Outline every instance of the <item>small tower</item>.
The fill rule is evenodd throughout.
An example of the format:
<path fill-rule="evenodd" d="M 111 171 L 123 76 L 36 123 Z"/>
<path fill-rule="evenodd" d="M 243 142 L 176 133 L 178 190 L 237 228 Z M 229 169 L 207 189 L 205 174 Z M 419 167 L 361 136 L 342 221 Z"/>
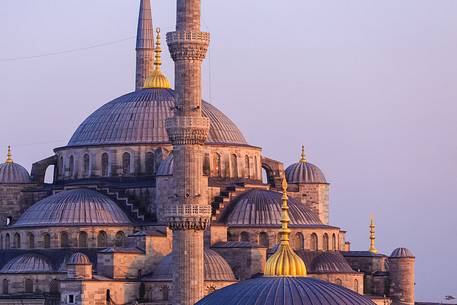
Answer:
<path fill-rule="evenodd" d="M 378 251 L 375 246 L 375 229 L 374 218 L 375 217 L 371 216 L 370 224 L 369 229 L 370 227 L 370 244 L 369 251 L 374 254 L 377 254 L 378 252 Z"/>
<path fill-rule="evenodd" d="M 92 279 L 93 272 L 92 271 L 92 264 L 89 259 L 85 254 L 77 252 L 70 256 L 68 260 L 66 265 L 67 269 L 67 278 L 72 279 Z"/>
<path fill-rule="evenodd" d="M 392 305 L 414 305 L 415 301 L 414 296 L 414 285 L 415 287 L 414 272 L 415 258 L 412 252 L 405 248 L 398 248 L 393 251 L 389 258 L 389 276 L 390 282 L 389 293 L 392 300 Z"/>
<path fill-rule="evenodd" d="M 139 90 L 143 89 L 145 81 L 152 72 L 153 71 L 154 55 L 154 38 L 151 8 L 150 0 L 140 0 L 140 8 L 137 32 L 136 47 L 136 84 L 135 89 Z"/>

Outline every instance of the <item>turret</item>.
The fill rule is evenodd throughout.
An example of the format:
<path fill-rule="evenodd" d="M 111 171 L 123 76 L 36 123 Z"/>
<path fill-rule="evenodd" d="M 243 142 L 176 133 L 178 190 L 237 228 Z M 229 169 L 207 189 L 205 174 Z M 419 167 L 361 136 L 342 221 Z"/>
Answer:
<path fill-rule="evenodd" d="M 67 277 L 70 279 L 92 279 L 92 264 L 89 259 L 85 254 L 79 252 L 74 254 L 67 260 Z"/>
<path fill-rule="evenodd" d="M 405 248 L 398 248 L 393 251 L 389 258 L 389 268 L 390 282 L 389 293 L 392 300 L 392 305 L 414 305 L 414 288 L 415 284 L 414 279 L 414 270 L 415 258 L 412 252 Z"/>

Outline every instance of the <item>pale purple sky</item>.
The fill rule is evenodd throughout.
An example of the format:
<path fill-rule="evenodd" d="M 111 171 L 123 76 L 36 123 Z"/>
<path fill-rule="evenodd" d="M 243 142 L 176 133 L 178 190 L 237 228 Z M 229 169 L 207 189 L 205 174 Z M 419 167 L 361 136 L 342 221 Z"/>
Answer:
<path fill-rule="evenodd" d="M 209 84 L 209 59 L 204 63 L 204 97 L 215 105 L 235 121 L 251 144 L 261 146 L 265 155 L 283 161 L 287 165 L 298 160 L 300 145 L 305 144 L 309 160 L 323 170 L 331 184 L 331 223 L 347 230 L 353 249 L 365 250 L 368 246 L 368 225 L 370 212 L 377 216 L 377 246 L 386 255 L 399 246 L 409 247 L 416 255 L 417 300 L 439 300 L 446 294 L 457 294 L 456 265 L 457 131 L 457 1 L 453 0 L 345 0 L 300 0 L 274 1 L 233 0 L 229 1 L 203 1 L 203 29 L 211 31 L 211 91 Z M 135 36 L 139 0 L 1 0 L 0 5 L 0 96 L 2 117 L 0 121 L 0 148 L 6 152 L 6 145 L 12 144 L 15 160 L 30 169 L 32 163 L 52 154 L 52 148 L 66 144 L 75 128 L 93 111 L 110 100 L 132 90 L 134 86 L 134 38 L 114 45 L 69 54 L 25 60 L 7 61 L 2 59 L 43 54 L 90 46 Z M 154 24 L 166 32 L 174 28 L 175 0 L 152 0 Z M 164 69 L 172 81 L 173 65 L 164 46 Z"/>

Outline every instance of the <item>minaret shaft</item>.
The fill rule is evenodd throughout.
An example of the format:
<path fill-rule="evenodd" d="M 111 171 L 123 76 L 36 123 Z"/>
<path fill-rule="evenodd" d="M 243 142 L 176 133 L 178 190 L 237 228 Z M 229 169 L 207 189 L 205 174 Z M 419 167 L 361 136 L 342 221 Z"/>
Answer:
<path fill-rule="evenodd" d="M 173 179 L 175 180 L 176 190 L 174 201 L 165 208 L 165 216 L 170 227 L 173 231 L 173 290 L 174 296 L 173 305 L 193 305 L 204 296 L 204 253 L 203 234 L 210 220 L 211 210 L 207 197 L 207 182 L 203 175 L 203 154 L 202 150 L 209 131 L 209 119 L 202 116 L 201 107 L 201 64 L 205 57 L 209 43 L 209 34 L 200 32 L 200 0 L 177 0 L 177 18 L 176 31 L 167 34 L 167 42 L 172 57 L 175 63 L 175 102 L 174 117 L 166 120 L 166 129 L 171 142 L 173 143 L 174 167 Z"/>
<path fill-rule="evenodd" d="M 138 22 L 136 46 L 136 74 L 135 89 L 139 90 L 143 89 L 145 81 L 150 75 L 152 73 L 154 64 L 154 38 L 150 0 L 141 0 L 140 5 L 140 9 Z"/>

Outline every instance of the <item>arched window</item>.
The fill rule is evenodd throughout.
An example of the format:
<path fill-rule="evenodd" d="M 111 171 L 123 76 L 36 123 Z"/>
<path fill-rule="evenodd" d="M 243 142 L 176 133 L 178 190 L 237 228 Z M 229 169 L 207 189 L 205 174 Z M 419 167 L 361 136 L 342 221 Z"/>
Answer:
<path fill-rule="evenodd" d="M 131 170 L 131 157 L 130 153 L 126 152 L 125 152 L 122 157 L 122 171 L 124 175 L 126 175 L 130 174 Z"/>
<path fill-rule="evenodd" d="M 9 283 L 8 279 L 3 279 L 2 284 L 2 294 L 7 295 L 5 294 L 9 294 Z"/>
<path fill-rule="evenodd" d="M 155 156 L 153 152 L 147 152 L 145 158 L 145 166 L 146 174 L 147 176 L 151 176 L 155 175 L 156 169 L 156 167 Z"/>
<path fill-rule="evenodd" d="M 207 153 L 204 154 L 203 165 L 203 175 L 208 176 L 210 175 L 210 155 Z"/>
<path fill-rule="evenodd" d="M 323 249 L 324 251 L 328 251 L 329 249 L 329 238 L 327 233 L 326 232 L 323 236 Z"/>
<path fill-rule="evenodd" d="M 110 293 L 110 289 L 107 289 L 106 292 L 106 304 L 109 305 L 113 303 L 111 297 Z"/>
<path fill-rule="evenodd" d="M 61 232 L 60 235 L 60 244 L 61 248 L 68 248 L 69 246 L 69 237 L 67 232 Z"/>
<path fill-rule="evenodd" d="M 294 237 L 294 248 L 297 249 L 303 249 L 304 247 L 304 236 L 301 232 L 297 232 Z"/>
<path fill-rule="evenodd" d="M 21 238 L 19 233 L 15 233 L 14 236 L 13 245 L 14 243 L 14 248 L 19 249 L 21 248 Z"/>
<path fill-rule="evenodd" d="M 31 249 L 35 248 L 35 241 L 34 234 L 30 232 L 27 235 L 28 245 L 29 249 Z"/>
<path fill-rule="evenodd" d="M 31 279 L 25 279 L 25 293 L 33 293 L 33 280 Z"/>
<path fill-rule="evenodd" d="M 109 175 L 109 157 L 107 153 L 103 153 L 101 159 L 102 172 L 102 176 L 106 177 L 107 176 Z"/>
<path fill-rule="evenodd" d="M 83 174 L 86 176 L 90 174 L 90 158 L 89 154 L 84 154 L 83 159 Z"/>
<path fill-rule="evenodd" d="M 261 232 L 259 235 L 259 244 L 268 248 L 269 246 L 269 238 L 268 233 L 264 232 Z"/>
<path fill-rule="evenodd" d="M 53 294 L 58 294 L 60 289 L 59 288 L 59 282 L 55 279 L 51 280 L 51 281 L 49 285 L 49 292 Z"/>
<path fill-rule="evenodd" d="M 97 240 L 97 247 L 102 248 L 103 248 L 107 247 L 107 243 L 108 237 L 106 232 L 105 231 L 101 231 L 98 233 Z"/>
<path fill-rule="evenodd" d="M 341 279 L 337 278 L 335 281 L 335 284 L 338 285 L 342 286 L 342 282 Z"/>
<path fill-rule="evenodd" d="M 248 232 L 244 232 L 244 231 L 240 233 L 240 241 L 244 241 L 246 242 L 250 241 L 250 237 Z"/>
<path fill-rule="evenodd" d="M 318 239 L 317 234 L 313 233 L 311 235 L 311 250 L 313 251 L 317 251 L 318 249 Z"/>
<path fill-rule="evenodd" d="M 359 283 L 357 279 L 355 279 L 354 282 L 354 290 L 355 292 L 359 292 Z"/>
<path fill-rule="evenodd" d="M 74 155 L 70 156 L 69 161 L 69 176 L 72 177 L 74 176 L 74 156 L 72 156 Z"/>
<path fill-rule="evenodd" d="M 232 170 L 231 177 L 236 178 L 238 177 L 238 163 L 237 156 L 234 154 L 232 154 L 231 157 L 231 168 Z"/>
<path fill-rule="evenodd" d="M 5 249 L 10 249 L 11 246 L 10 241 L 11 243 L 10 239 L 10 236 L 8 232 L 5 236 Z"/>
<path fill-rule="evenodd" d="M 214 163 L 214 176 L 219 177 L 221 177 L 221 156 L 217 153 L 215 153 L 214 156 L 213 165 Z"/>
<path fill-rule="evenodd" d="M 250 178 L 250 163 L 249 156 L 246 155 L 245 158 L 245 163 L 244 168 L 245 176 L 246 178 Z"/>
<path fill-rule="evenodd" d="M 336 237 L 335 232 L 332 236 L 332 249 L 334 250 L 338 250 Z"/>
<path fill-rule="evenodd" d="M 44 234 L 43 235 L 43 247 L 46 248 L 51 248 L 51 239 L 50 234 L 46 233 Z"/>
<path fill-rule="evenodd" d="M 118 247 L 123 247 L 125 246 L 126 236 L 125 238 L 125 233 L 121 231 L 120 231 L 116 233 L 115 238 L 115 246 Z"/>
<path fill-rule="evenodd" d="M 88 234 L 86 232 L 82 231 L 79 233 L 78 244 L 80 248 L 87 248 L 88 246 Z"/>
<path fill-rule="evenodd" d="M 162 301 L 168 301 L 169 299 L 169 287 L 166 285 L 165 285 L 161 287 L 160 290 L 162 294 Z"/>
<path fill-rule="evenodd" d="M 63 157 L 61 156 L 59 160 L 60 160 L 59 165 L 59 172 L 62 177 L 64 174 L 65 169 Z"/>

